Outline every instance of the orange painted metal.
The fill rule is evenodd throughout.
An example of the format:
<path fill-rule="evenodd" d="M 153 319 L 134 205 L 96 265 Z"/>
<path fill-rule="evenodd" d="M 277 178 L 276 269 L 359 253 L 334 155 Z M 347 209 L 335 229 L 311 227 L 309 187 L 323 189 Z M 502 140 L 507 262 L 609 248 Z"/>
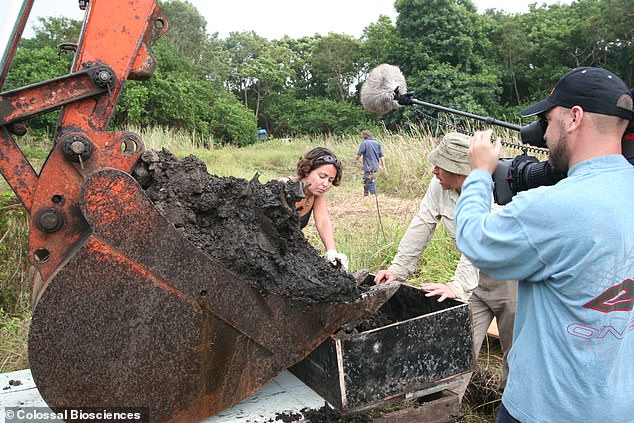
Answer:
<path fill-rule="evenodd" d="M 12 138 L 6 127 L 0 127 L 0 171 L 14 191 L 26 209 L 30 212 L 33 199 L 33 191 L 37 185 L 38 181 L 38 176 L 33 168 L 17 144 Z"/>
<path fill-rule="evenodd" d="M 89 3 L 83 30 L 73 66 L 73 71 L 78 72 L 86 68 L 107 65 L 114 75 L 103 94 L 71 102 L 62 108 L 59 119 L 60 130 L 55 140 L 55 144 L 39 175 L 41 182 L 36 189 L 32 207 L 34 211 L 53 207 L 64 219 L 64 227 L 53 233 L 43 232 L 36 227 L 37 222 L 32 222 L 30 236 L 30 250 L 33 260 L 41 273 L 43 286 L 37 287 L 34 298 L 39 298 L 39 291 L 46 288 L 47 281 L 56 268 L 73 253 L 74 247 L 88 228 L 79 208 L 78 197 L 82 183 L 90 174 L 103 168 L 113 168 L 130 172 L 143 150 L 142 139 L 132 134 L 105 132 L 123 85 L 135 63 L 143 62 L 142 56 L 151 57 L 144 40 L 156 40 L 156 23 L 152 19 L 162 15 L 153 0 L 117 1 L 94 0 Z M 89 159 L 81 162 L 70 162 L 63 153 L 64 141 L 79 135 L 92 145 L 92 154 Z M 161 34 L 168 29 L 167 20 L 161 16 Z"/>
<path fill-rule="evenodd" d="M 108 86 L 99 87 L 94 84 L 93 79 L 99 71 L 109 72 L 109 68 L 105 66 L 96 66 L 70 75 L 4 93 L 0 97 L 0 125 L 4 126 L 10 123 L 23 120 L 57 109 L 61 106 L 81 99 L 93 97 L 108 91 Z"/>

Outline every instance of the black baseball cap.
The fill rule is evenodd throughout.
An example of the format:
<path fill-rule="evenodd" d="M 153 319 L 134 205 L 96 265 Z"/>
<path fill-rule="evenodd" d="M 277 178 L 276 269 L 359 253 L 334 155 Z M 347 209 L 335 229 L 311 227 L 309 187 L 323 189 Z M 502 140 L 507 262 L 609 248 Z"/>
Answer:
<path fill-rule="evenodd" d="M 634 111 L 618 105 L 623 95 L 632 95 L 629 89 L 622 79 L 605 69 L 596 67 L 580 67 L 570 71 L 559 80 L 547 98 L 520 111 L 522 118 L 541 114 L 557 106 L 568 108 L 579 106 L 585 111 L 600 114 L 617 116 L 631 121 L 634 116 Z"/>

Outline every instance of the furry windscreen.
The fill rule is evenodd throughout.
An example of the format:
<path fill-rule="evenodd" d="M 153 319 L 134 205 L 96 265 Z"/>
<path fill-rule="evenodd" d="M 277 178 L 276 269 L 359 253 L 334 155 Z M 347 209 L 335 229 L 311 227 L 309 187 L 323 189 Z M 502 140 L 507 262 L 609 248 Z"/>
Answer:
<path fill-rule="evenodd" d="M 386 64 L 381 64 L 370 71 L 367 78 L 362 87 L 360 94 L 361 103 L 366 110 L 382 115 L 387 113 L 400 107 L 400 106 L 394 98 L 394 91 L 397 87 L 400 93 L 407 93 L 407 88 L 405 78 L 397 66 Z"/>

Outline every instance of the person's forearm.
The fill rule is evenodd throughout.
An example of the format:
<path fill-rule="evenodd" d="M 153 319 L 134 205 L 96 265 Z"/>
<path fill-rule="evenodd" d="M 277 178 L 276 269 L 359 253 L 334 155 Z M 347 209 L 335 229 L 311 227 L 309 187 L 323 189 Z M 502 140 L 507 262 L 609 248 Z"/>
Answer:
<path fill-rule="evenodd" d="M 335 244 L 333 228 L 331 220 L 329 216 L 327 202 L 325 196 L 316 198 L 313 208 L 313 215 L 318 233 L 327 251 L 328 250 L 336 250 L 336 244 Z"/>
<path fill-rule="evenodd" d="M 452 289 L 456 295 L 456 297 L 462 300 L 467 301 L 473 290 L 478 286 L 479 270 L 463 255 L 461 255 L 459 262 L 455 271 L 448 284 L 452 287 Z"/>
<path fill-rule="evenodd" d="M 318 233 L 326 250 L 326 251 L 331 250 L 336 250 L 336 244 L 334 238 L 334 233 L 331 222 L 329 221 L 327 222 L 321 222 L 318 224 L 316 226 Z"/>
<path fill-rule="evenodd" d="M 401 280 L 407 279 L 414 271 L 422 254 L 432 237 L 435 230 L 436 222 L 426 210 L 420 210 L 418 214 L 413 218 L 406 232 L 400 242 L 395 256 L 389 269 L 392 272 Z"/>

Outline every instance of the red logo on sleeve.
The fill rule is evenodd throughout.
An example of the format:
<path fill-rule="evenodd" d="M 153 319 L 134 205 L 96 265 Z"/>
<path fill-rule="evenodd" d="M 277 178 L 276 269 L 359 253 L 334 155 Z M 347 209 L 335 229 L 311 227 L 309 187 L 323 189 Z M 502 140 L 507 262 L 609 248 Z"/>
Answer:
<path fill-rule="evenodd" d="M 606 313 L 618 311 L 632 311 L 634 304 L 634 281 L 630 279 L 626 279 L 621 283 L 608 289 L 601 294 L 584 305 L 583 307 Z"/>

